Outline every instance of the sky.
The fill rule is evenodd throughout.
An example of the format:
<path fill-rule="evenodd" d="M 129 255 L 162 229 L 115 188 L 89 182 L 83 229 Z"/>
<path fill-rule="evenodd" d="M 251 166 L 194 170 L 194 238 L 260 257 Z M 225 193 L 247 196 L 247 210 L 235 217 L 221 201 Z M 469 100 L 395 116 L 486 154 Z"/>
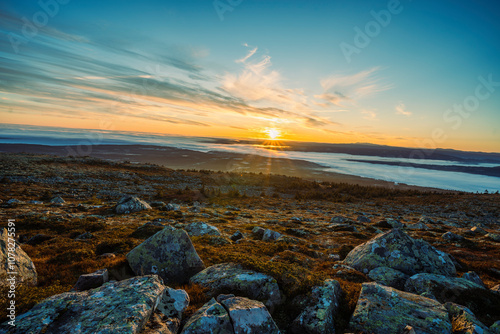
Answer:
<path fill-rule="evenodd" d="M 500 152 L 500 4 L 496 1 L 425 0 L 355 1 L 346 0 L 312 1 L 280 0 L 187 0 L 183 1 L 63 0 L 5 0 L 0 3 L 0 123 L 92 129 L 151 132 L 176 135 L 244 138 L 269 138 L 332 143 L 368 143 L 421 148 L 449 148 L 475 151 Z"/>

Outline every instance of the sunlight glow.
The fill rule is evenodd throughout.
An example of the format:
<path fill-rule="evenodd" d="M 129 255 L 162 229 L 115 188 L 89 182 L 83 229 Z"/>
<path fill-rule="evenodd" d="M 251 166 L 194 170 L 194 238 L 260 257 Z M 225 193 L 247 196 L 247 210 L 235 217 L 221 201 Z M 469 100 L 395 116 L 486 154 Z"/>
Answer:
<path fill-rule="evenodd" d="M 266 128 L 264 132 L 266 133 L 269 139 L 274 140 L 279 139 L 281 135 L 281 131 L 279 129 L 273 128 Z"/>

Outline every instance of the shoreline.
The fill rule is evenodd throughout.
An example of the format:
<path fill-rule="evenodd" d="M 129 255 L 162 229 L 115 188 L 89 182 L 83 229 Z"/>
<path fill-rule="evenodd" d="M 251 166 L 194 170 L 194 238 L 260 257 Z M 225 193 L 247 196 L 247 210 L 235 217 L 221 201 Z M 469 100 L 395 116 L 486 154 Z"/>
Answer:
<path fill-rule="evenodd" d="M 449 190 L 410 185 L 340 173 L 324 171 L 324 166 L 309 161 L 274 157 L 266 157 L 254 154 L 236 153 L 215 151 L 203 152 L 166 146 L 148 145 L 94 145 L 82 152 L 81 146 L 76 145 L 56 146 L 29 144 L 0 144 L 0 153 L 18 153 L 41 154 L 60 156 L 68 156 L 72 153 L 81 152 L 76 156 L 89 156 L 112 161 L 127 161 L 135 163 L 151 163 L 174 169 L 189 169 L 231 172 L 274 174 L 284 175 L 322 182 L 345 183 L 367 186 L 385 187 L 390 189 L 447 192 L 457 192 L 453 190 Z"/>

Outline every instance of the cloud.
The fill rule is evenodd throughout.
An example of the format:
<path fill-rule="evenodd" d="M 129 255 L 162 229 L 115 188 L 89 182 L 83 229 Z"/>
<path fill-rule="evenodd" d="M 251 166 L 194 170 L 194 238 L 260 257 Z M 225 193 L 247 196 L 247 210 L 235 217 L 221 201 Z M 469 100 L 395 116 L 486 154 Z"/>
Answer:
<path fill-rule="evenodd" d="M 397 114 L 398 114 L 406 116 L 411 116 L 412 114 L 412 112 L 408 111 L 405 105 L 406 104 L 400 103 L 395 107 L 396 113 Z"/>
<path fill-rule="evenodd" d="M 254 49 L 250 50 L 246 56 L 242 58 L 235 61 L 237 63 L 244 63 L 257 52 L 258 48 L 256 46 Z M 246 44 L 245 42 L 245 46 L 249 46 Z"/>
<path fill-rule="evenodd" d="M 369 120 L 375 120 L 377 116 L 376 112 L 372 110 L 368 110 L 364 109 L 360 112 L 366 116 L 362 117 Z"/>

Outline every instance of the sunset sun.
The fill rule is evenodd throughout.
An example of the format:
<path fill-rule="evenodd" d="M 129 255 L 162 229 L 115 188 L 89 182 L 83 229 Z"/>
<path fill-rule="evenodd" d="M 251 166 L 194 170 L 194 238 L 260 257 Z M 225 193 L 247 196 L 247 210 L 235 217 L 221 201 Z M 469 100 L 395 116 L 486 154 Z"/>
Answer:
<path fill-rule="evenodd" d="M 270 140 L 275 140 L 281 137 L 281 132 L 279 129 L 273 128 L 266 128 L 265 132 Z"/>

